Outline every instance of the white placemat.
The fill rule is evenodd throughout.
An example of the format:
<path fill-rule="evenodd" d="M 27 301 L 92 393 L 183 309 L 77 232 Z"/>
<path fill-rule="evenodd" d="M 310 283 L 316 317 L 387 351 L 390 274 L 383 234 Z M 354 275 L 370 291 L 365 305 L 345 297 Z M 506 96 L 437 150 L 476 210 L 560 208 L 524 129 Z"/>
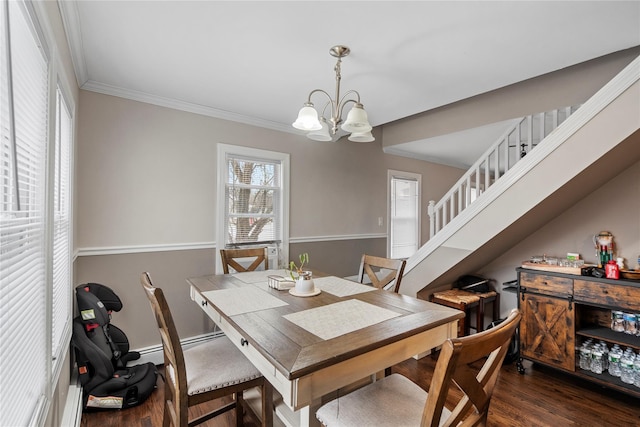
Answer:
<path fill-rule="evenodd" d="M 245 287 L 217 290 L 203 292 L 203 295 L 210 300 L 225 314 L 230 316 L 278 307 L 288 305 L 287 303 L 254 286 L 245 286 Z"/>
<path fill-rule="evenodd" d="M 357 300 L 348 300 L 283 316 L 286 319 L 315 335 L 326 340 L 361 329 L 401 315 L 399 313 L 364 302 Z"/>
<path fill-rule="evenodd" d="M 365 285 L 342 278 L 334 276 L 327 276 L 329 277 L 313 278 L 314 285 L 327 292 L 339 297 L 343 297 L 365 292 L 372 291 L 376 289 L 372 286 Z"/>
<path fill-rule="evenodd" d="M 276 269 L 272 270 L 263 270 L 246 272 L 236 273 L 232 276 L 246 283 L 251 284 L 262 282 L 268 283 L 268 276 L 271 275 L 285 276 L 288 277 L 288 271 L 284 269 Z"/>

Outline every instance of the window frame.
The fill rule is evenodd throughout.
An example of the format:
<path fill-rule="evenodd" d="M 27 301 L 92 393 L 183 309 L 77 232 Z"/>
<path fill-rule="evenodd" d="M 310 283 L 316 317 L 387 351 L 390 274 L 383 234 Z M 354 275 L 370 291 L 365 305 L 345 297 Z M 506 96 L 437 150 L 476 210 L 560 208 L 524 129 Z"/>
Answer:
<path fill-rule="evenodd" d="M 233 156 L 252 159 L 259 161 L 280 163 L 280 197 L 278 209 L 280 216 L 280 223 L 276 228 L 279 235 L 273 236 L 280 241 L 278 259 L 288 259 L 289 233 L 289 207 L 290 185 L 290 154 L 249 147 L 217 143 L 217 160 L 216 237 L 215 272 L 223 271 L 219 250 L 225 248 L 226 244 L 227 218 L 226 192 L 227 170 L 227 156 Z M 270 263 L 270 267 L 279 267 Z"/>

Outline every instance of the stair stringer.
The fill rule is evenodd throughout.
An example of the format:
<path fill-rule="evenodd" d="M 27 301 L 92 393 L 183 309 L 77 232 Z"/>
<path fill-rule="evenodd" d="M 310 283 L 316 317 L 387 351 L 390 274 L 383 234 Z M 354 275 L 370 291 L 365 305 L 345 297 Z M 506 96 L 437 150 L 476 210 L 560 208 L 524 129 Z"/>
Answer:
<path fill-rule="evenodd" d="M 408 295 L 415 296 L 452 268 L 539 204 L 580 173 L 597 161 L 640 128 L 640 57 L 638 57 L 548 136 L 480 197 L 425 244 L 408 260 L 400 292 Z"/>

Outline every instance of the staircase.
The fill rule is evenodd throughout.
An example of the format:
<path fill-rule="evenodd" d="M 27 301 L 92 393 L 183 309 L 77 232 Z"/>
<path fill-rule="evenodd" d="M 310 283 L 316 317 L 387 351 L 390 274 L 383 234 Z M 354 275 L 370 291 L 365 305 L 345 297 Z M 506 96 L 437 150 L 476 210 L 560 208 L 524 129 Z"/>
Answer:
<path fill-rule="evenodd" d="M 428 213 L 430 218 L 430 239 L 464 210 L 493 184 L 504 175 L 521 159 L 569 117 L 580 106 L 571 106 L 524 117 L 505 132 L 470 168 L 438 203 L 429 201 Z"/>
<path fill-rule="evenodd" d="M 438 203 L 429 202 L 430 240 L 408 259 L 400 293 L 416 296 L 427 294 L 429 289 L 452 281 L 457 275 L 472 272 L 464 271 L 454 274 L 457 268 L 474 265 L 473 258 L 495 258 L 516 243 L 536 231 L 536 207 L 546 203 L 545 210 L 553 209 L 553 196 L 573 189 L 575 194 L 585 189 L 575 187 L 576 177 L 585 172 L 593 173 L 593 166 L 623 152 L 622 158 L 637 161 L 640 157 L 640 147 L 637 143 L 640 126 L 640 56 L 629 65 L 578 109 L 571 107 L 524 118 L 491 147 Z M 600 177 L 596 173 L 591 181 L 595 185 L 601 185 Z M 557 215 L 564 211 L 565 207 L 559 205 Z"/>

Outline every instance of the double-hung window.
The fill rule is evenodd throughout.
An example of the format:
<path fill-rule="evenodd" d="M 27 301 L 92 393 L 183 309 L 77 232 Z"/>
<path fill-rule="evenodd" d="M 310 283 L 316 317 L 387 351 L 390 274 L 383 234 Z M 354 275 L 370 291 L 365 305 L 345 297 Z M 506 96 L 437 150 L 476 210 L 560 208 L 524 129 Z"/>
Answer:
<path fill-rule="evenodd" d="M 420 203 L 421 175 L 407 172 L 393 171 L 388 171 L 389 223 L 388 254 L 391 259 L 408 258 L 418 250 L 420 245 Z"/>
<path fill-rule="evenodd" d="M 218 208 L 217 245 L 218 249 L 234 247 L 265 246 L 271 247 L 271 254 L 282 254 L 286 250 L 284 242 L 288 239 L 288 196 L 289 154 L 223 144 L 218 144 Z M 221 271 L 221 260 L 217 256 L 216 271 Z M 270 266 L 277 267 L 271 259 Z"/>

